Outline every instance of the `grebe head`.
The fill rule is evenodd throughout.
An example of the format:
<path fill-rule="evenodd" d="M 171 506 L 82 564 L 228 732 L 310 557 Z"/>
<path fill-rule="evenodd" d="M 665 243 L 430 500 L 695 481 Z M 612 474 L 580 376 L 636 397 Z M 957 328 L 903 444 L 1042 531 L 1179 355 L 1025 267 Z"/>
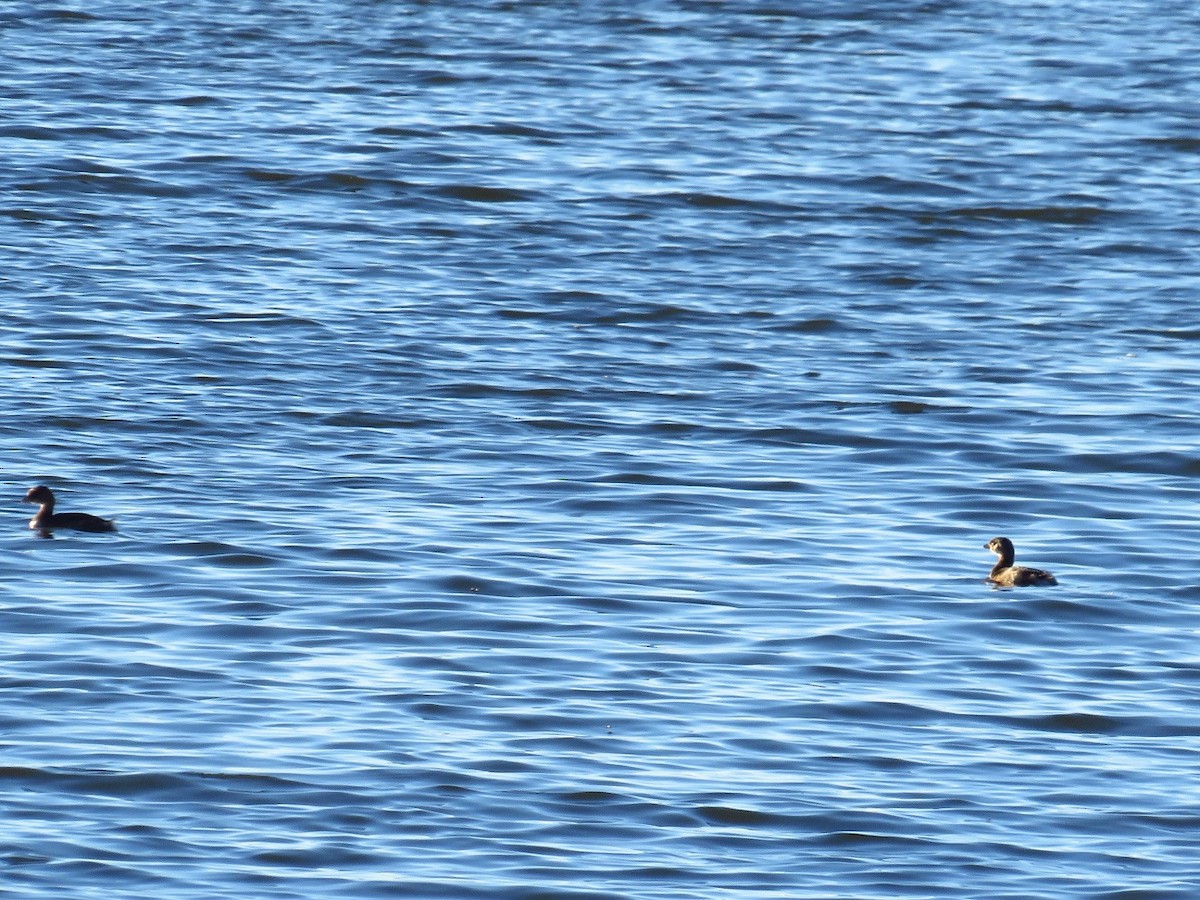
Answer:
<path fill-rule="evenodd" d="M 988 549 L 1000 556 L 1011 555 L 1015 552 L 1012 542 L 1007 537 L 994 537 L 984 546 Z"/>
<path fill-rule="evenodd" d="M 43 484 L 30 489 L 24 497 L 24 502 L 41 504 L 54 503 L 54 496 L 51 490 Z"/>

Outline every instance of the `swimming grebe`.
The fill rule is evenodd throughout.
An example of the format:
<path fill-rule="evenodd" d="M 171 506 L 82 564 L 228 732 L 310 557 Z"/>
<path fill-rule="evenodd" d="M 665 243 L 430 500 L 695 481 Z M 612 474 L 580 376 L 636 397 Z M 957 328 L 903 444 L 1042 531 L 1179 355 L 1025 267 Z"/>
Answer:
<path fill-rule="evenodd" d="M 994 537 L 985 546 L 999 557 L 987 580 L 997 585 L 1008 586 L 1057 585 L 1057 581 L 1051 573 L 1040 569 L 1024 567 L 1014 565 L 1015 550 L 1011 541 L 1005 537 Z"/>
<path fill-rule="evenodd" d="M 83 513 L 54 513 L 55 498 L 53 493 L 48 487 L 41 485 L 30 489 L 24 497 L 24 502 L 40 504 L 40 508 L 30 521 L 29 527 L 38 531 L 41 536 L 50 536 L 50 532 L 56 528 L 63 528 L 96 533 L 116 531 L 115 522 L 92 515 Z"/>

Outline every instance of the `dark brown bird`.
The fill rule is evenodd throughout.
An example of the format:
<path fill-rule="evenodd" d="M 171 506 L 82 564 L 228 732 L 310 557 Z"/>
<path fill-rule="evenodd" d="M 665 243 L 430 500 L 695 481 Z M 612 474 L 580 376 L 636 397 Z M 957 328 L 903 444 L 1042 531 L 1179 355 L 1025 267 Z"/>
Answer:
<path fill-rule="evenodd" d="M 40 508 L 30 521 L 29 527 L 48 537 L 54 528 L 62 528 L 95 533 L 116 532 L 114 521 L 83 513 L 54 513 L 55 499 L 53 492 L 47 486 L 41 485 L 30 489 L 24 497 L 24 502 L 39 504 Z"/>
<path fill-rule="evenodd" d="M 1057 581 L 1051 573 L 1038 569 L 1014 565 L 1015 550 L 1011 541 L 1005 537 L 995 537 L 984 546 L 1000 557 L 991 571 L 987 580 L 997 585 L 1011 586 L 1056 585 Z"/>

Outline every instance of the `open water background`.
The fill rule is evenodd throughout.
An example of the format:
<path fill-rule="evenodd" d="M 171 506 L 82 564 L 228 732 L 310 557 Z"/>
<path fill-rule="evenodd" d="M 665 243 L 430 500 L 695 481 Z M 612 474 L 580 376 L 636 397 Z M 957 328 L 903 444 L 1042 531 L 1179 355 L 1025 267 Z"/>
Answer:
<path fill-rule="evenodd" d="M 745 2 L 143 2 L 65 0 L 0 6 L 3 101 L 0 110 L 0 363 L 4 380 L 0 562 L 0 889 L 8 895 L 71 898 L 477 897 L 481 898 L 1200 897 L 1200 648 L 1198 183 L 1200 14 L 1192 1 Z M 60 507 L 119 517 L 119 535 L 33 537 L 20 496 L 39 481 L 59 491 Z M 1020 560 L 1054 570 L 1059 588 L 997 591 L 983 584 L 993 534 L 1013 537 Z"/>

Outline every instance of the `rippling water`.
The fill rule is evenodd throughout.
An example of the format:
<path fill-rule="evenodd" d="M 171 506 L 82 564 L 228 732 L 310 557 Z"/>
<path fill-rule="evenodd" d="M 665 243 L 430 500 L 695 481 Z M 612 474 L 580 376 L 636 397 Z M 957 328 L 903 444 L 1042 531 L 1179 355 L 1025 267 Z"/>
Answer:
<path fill-rule="evenodd" d="M 595 3 L 196 3 L 180 7 L 102 0 L 86 4 L 9 3 L 0 13 L 7 71 L 0 134 L 0 321 L 8 522 L 0 563 L 2 890 L 52 897 L 453 897 L 460 898 L 1195 897 L 1200 675 L 1197 558 L 1197 135 L 1192 86 L 1200 72 L 1200 13 L 1184 2 Z M 20 496 L 44 481 L 65 508 L 118 517 L 119 535 L 33 537 Z M 1020 561 L 1054 570 L 1058 589 L 990 590 L 986 540 L 1013 537 Z"/>

